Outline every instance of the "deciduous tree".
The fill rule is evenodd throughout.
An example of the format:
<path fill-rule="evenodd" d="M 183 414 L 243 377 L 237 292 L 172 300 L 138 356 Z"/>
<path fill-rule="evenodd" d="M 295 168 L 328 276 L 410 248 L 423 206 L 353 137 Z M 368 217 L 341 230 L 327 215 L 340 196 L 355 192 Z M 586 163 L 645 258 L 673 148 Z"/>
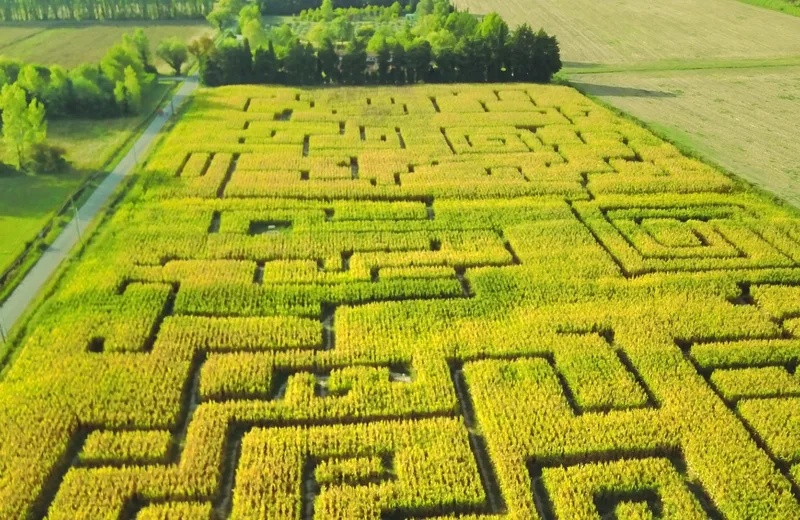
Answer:
<path fill-rule="evenodd" d="M 169 65 L 174 71 L 176 75 L 180 75 L 183 64 L 188 60 L 189 54 L 187 46 L 183 41 L 176 37 L 171 37 L 160 42 L 156 51 L 157 55 Z"/>
<path fill-rule="evenodd" d="M 27 105 L 25 90 L 15 84 L 6 84 L 0 92 L 0 108 L 2 108 L 3 138 L 11 164 L 19 170 L 26 158 L 26 151 L 35 145 L 43 143 L 46 138 L 47 128 L 47 123 L 45 119 L 45 108 L 38 100 L 34 99 Z"/>

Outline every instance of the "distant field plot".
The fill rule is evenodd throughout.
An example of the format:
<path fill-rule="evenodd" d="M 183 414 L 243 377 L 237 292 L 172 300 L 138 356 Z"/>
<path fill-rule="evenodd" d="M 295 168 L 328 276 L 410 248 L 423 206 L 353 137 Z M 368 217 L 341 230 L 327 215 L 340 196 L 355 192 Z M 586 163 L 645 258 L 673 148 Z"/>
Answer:
<path fill-rule="evenodd" d="M 38 26 L 29 26 L 21 25 L 17 26 L 13 25 L 6 25 L 0 24 L 0 55 L 2 55 L 6 47 L 25 38 L 30 37 L 46 29 Z"/>
<path fill-rule="evenodd" d="M 800 145 L 798 115 L 800 111 L 800 68 L 766 68 L 762 69 L 741 69 L 574 75 L 570 79 L 580 89 L 659 128 L 673 140 L 694 150 L 727 169 L 793 203 L 800 206 Z"/>
<path fill-rule="evenodd" d="M 68 68 L 85 63 L 96 64 L 113 44 L 121 40 L 123 34 L 132 31 L 138 27 L 142 27 L 149 38 L 153 52 L 159 41 L 167 37 L 176 36 L 187 41 L 204 34 L 210 34 L 213 28 L 203 21 L 177 22 L 147 21 L 149 22 L 113 23 L 32 23 L 25 26 L 10 24 L 0 24 L 0 55 L 16 58 L 29 62 L 47 65 L 57 64 Z M 156 66 L 164 72 L 169 72 L 169 67 L 156 58 Z M 8 33 L 16 36 L 7 38 Z"/>
<path fill-rule="evenodd" d="M 30 322 L 18 355 L 0 385 L 0 519 L 402 520 L 800 519 L 800 217 L 711 168 L 567 87 L 517 84 L 330 89 L 235 87 L 201 90 L 140 176 Z"/>
<path fill-rule="evenodd" d="M 505 19 L 519 23 L 529 22 L 534 28 L 543 27 L 548 33 L 556 35 L 561 45 L 563 62 L 569 67 L 581 67 L 594 64 L 637 64 L 670 60 L 768 58 L 800 55 L 800 18 L 730 0 L 612 0 L 608 1 L 586 0 L 552 1 L 546 0 L 458 0 L 455 4 L 474 13 L 499 12 Z"/>
<path fill-rule="evenodd" d="M 746 3 L 782 12 L 794 16 L 800 16 L 800 1 L 796 0 L 738 0 Z"/>

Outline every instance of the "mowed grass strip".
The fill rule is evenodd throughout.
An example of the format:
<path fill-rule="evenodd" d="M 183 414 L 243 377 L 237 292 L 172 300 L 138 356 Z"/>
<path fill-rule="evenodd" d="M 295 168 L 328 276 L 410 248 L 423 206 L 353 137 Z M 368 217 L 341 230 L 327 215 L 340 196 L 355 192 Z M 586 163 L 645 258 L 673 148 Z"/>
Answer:
<path fill-rule="evenodd" d="M 797 138 L 797 116 L 800 112 L 800 66 L 791 68 L 681 71 L 576 75 L 571 77 L 572 83 L 581 90 L 646 122 L 672 140 L 796 205 L 800 205 L 800 142 Z"/>
<path fill-rule="evenodd" d="M 160 41 L 169 37 L 176 36 L 186 41 L 212 32 L 212 27 L 203 21 L 169 22 L 142 21 L 118 23 L 105 22 L 83 23 L 36 23 L 23 30 L 17 25 L 8 25 L 0 24 L 0 54 L 27 62 L 48 65 L 58 64 L 68 69 L 84 63 L 96 64 L 104 56 L 108 49 L 121 39 L 123 35 L 141 27 L 150 40 L 155 65 L 162 73 L 171 73 L 169 68 L 162 60 L 155 58 L 155 50 Z M 6 38 L 7 30 L 13 37 Z"/>
<path fill-rule="evenodd" d="M 592 0 L 572 0 L 568 2 L 553 2 L 545 0 L 504 0 L 500 2 L 485 0 L 458 0 L 455 5 L 475 13 L 499 12 L 505 19 L 517 23 L 529 23 L 535 28 L 543 27 L 548 33 L 557 35 L 566 67 L 584 67 L 588 64 L 634 64 L 657 61 L 719 58 L 736 59 L 796 56 L 800 54 L 800 19 L 732 0 L 666 0 L 659 2 L 632 0 L 620 0 L 613 2 L 599 2 Z"/>

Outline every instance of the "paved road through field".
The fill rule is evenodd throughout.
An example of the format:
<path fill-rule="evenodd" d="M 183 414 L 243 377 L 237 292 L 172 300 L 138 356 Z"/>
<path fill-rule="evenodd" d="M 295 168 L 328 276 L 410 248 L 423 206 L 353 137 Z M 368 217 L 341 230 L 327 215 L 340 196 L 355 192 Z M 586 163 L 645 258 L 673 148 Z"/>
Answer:
<path fill-rule="evenodd" d="M 79 230 L 83 230 L 98 213 L 114 191 L 126 176 L 133 172 L 141 154 L 149 147 L 172 115 L 173 107 L 177 109 L 193 92 L 197 87 L 197 77 L 190 77 L 185 79 L 179 91 L 174 95 L 173 100 L 151 123 L 144 131 L 131 149 L 78 211 L 79 215 L 76 223 L 74 218 L 47 249 L 38 261 L 4 303 L 0 307 L 0 326 L 6 331 L 11 329 L 43 286 L 80 239 Z"/>

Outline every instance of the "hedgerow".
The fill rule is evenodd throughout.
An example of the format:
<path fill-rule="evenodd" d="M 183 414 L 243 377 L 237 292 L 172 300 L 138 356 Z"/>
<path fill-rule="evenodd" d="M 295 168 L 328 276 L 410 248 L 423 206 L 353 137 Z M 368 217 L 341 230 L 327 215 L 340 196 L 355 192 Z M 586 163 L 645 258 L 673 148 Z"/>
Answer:
<path fill-rule="evenodd" d="M 0 519 L 193 518 L 462 518 L 733 518 L 788 519 L 800 517 L 800 411 L 797 366 L 800 361 L 800 221 L 796 215 L 564 87 L 520 85 L 301 90 L 247 86 L 199 91 L 186 114 L 29 324 L 18 356 L 0 383 Z"/>

